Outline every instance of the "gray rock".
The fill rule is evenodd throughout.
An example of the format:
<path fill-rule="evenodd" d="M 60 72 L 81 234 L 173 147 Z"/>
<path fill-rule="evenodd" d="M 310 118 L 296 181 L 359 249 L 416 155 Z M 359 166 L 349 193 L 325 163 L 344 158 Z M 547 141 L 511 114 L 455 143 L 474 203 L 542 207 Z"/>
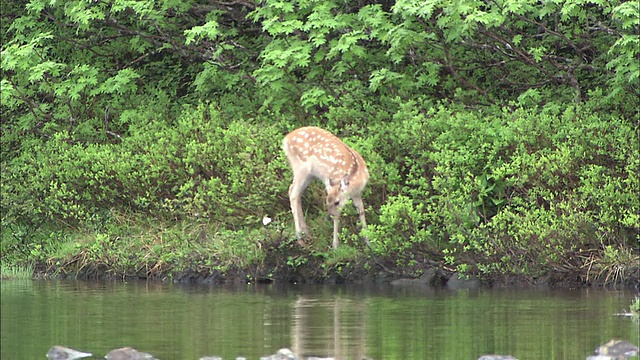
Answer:
<path fill-rule="evenodd" d="M 298 358 L 291 350 L 286 348 L 282 348 L 276 352 L 276 354 L 269 356 L 265 357 L 261 357 L 260 360 L 298 360 Z"/>
<path fill-rule="evenodd" d="M 476 289 L 480 287 L 480 281 L 474 278 L 466 278 L 463 274 L 462 276 L 456 272 L 449 279 L 446 284 L 446 287 L 451 290 L 472 289 Z"/>
<path fill-rule="evenodd" d="M 390 284 L 396 286 L 442 286 L 442 277 L 439 272 L 436 268 L 427 268 L 424 272 L 419 278 L 402 278 L 391 281 Z"/>
<path fill-rule="evenodd" d="M 147 353 L 141 352 L 133 348 L 129 347 L 122 347 L 124 348 L 115 349 L 109 352 L 105 357 L 105 359 L 110 360 L 158 360 L 151 355 Z"/>
<path fill-rule="evenodd" d="M 514 357 L 509 355 L 498 355 L 493 354 L 489 355 L 483 355 L 478 358 L 478 360 L 518 360 Z"/>
<path fill-rule="evenodd" d="M 617 359 L 624 359 L 628 357 L 632 357 L 638 355 L 639 351 L 637 346 L 626 341 L 613 339 L 606 343 L 607 344 L 602 345 L 595 349 L 595 355 L 606 356 Z"/>
<path fill-rule="evenodd" d="M 422 286 L 426 285 L 419 280 L 421 279 L 401 278 L 400 279 L 396 279 L 390 282 L 390 285 L 395 286 Z"/>
<path fill-rule="evenodd" d="M 203 357 L 202 357 L 198 360 L 222 360 L 222 357 L 216 356 L 205 356 Z"/>
<path fill-rule="evenodd" d="M 50 360 L 70 360 L 82 358 L 92 356 L 92 354 L 78 351 L 73 349 L 62 346 L 56 345 L 51 347 L 47 353 L 47 358 Z"/>

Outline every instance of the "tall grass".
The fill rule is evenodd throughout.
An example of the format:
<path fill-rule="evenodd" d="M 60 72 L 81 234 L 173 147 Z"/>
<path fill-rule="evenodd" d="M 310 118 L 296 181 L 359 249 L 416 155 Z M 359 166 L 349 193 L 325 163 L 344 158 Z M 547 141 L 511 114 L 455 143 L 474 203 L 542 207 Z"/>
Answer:
<path fill-rule="evenodd" d="M 640 296 L 636 296 L 632 301 L 631 303 L 630 310 L 632 319 L 637 323 L 640 322 Z"/>
<path fill-rule="evenodd" d="M 0 266 L 0 279 L 3 280 L 27 279 L 31 279 L 34 269 L 32 265 L 11 265 L 2 263 Z"/>

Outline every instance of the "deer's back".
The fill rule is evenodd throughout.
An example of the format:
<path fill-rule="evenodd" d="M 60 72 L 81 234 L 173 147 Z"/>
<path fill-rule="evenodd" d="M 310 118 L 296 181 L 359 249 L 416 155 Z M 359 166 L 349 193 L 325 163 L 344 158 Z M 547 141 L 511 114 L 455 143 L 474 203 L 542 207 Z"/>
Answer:
<path fill-rule="evenodd" d="M 351 182 L 362 183 L 362 189 L 369 177 L 368 170 L 362 157 L 331 132 L 317 127 L 301 127 L 286 135 L 283 141 L 283 149 L 293 167 L 304 166 L 315 176 L 321 179 L 339 180 L 349 174 Z"/>

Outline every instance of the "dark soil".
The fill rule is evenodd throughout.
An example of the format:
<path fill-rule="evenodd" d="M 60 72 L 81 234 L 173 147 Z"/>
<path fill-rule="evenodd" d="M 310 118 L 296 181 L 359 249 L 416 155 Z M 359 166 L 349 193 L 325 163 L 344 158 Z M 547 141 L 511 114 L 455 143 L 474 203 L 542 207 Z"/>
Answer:
<path fill-rule="evenodd" d="M 199 269 L 187 268 L 183 270 L 142 274 L 137 273 L 113 274 L 106 268 L 102 268 L 86 266 L 82 269 L 61 268 L 49 267 L 44 264 L 39 264 L 34 271 L 34 278 L 65 278 L 102 280 L 113 279 L 144 279 L 153 281 L 192 284 L 223 284 L 255 282 L 259 283 L 298 284 L 382 284 L 387 283 L 400 286 L 412 285 L 454 289 L 471 287 L 498 288 L 561 288 L 570 289 L 596 287 L 613 288 L 631 288 L 640 289 L 640 265 L 631 271 L 629 277 L 613 280 L 604 278 L 591 280 L 582 272 L 549 273 L 540 277 L 497 275 L 483 278 L 461 277 L 456 273 L 436 264 L 422 264 L 409 269 L 392 267 L 379 261 L 363 261 L 359 263 L 349 263 L 331 267 L 324 266 L 321 258 L 309 257 L 305 264 L 295 267 L 290 266 L 285 259 L 274 259 L 269 263 L 242 268 L 228 268 L 224 271 L 211 269 Z"/>

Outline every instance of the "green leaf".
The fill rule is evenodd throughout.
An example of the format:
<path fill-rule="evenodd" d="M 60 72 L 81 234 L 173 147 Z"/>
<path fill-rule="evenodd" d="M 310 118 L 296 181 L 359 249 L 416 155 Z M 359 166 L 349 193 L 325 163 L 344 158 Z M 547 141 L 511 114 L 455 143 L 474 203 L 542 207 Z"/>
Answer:
<path fill-rule="evenodd" d="M 140 77 L 134 70 L 130 69 L 124 69 L 119 71 L 116 75 L 107 79 L 103 84 L 98 87 L 99 88 L 91 93 L 96 94 L 101 93 L 106 94 L 123 94 L 129 92 L 133 92 L 137 90 L 137 86 L 133 80 L 137 79 Z"/>
<path fill-rule="evenodd" d="M 219 29 L 219 25 L 217 20 L 211 20 L 201 26 L 196 26 L 190 29 L 184 31 L 185 37 L 185 44 L 188 45 L 192 43 L 197 41 L 197 39 L 205 39 L 216 40 L 221 33 Z"/>
<path fill-rule="evenodd" d="M 65 64 L 59 63 L 52 61 L 46 61 L 31 67 L 28 79 L 31 83 L 37 82 L 43 79 L 46 74 L 56 77 L 60 75 L 61 71 L 65 68 Z"/>

